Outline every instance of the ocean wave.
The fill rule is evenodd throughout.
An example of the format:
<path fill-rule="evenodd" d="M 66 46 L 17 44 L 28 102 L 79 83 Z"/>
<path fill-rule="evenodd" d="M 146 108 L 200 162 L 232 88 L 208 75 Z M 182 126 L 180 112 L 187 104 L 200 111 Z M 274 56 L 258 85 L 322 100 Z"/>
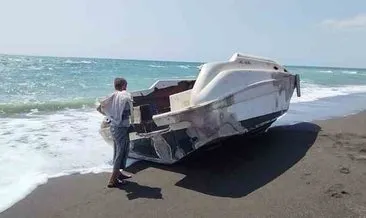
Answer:
<path fill-rule="evenodd" d="M 27 114 L 32 113 L 32 114 L 40 112 L 50 112 L 63 110 L 68 109 L 80 109 L 88 107 L 92 107 L 96 105 L 96 99 L 72 99 L 74 100 L 58 101 L 37 102 L 7 103 L 0 103 L 0 116 L 8 116 L 16 114 Z"/>
<path fill-rule="evenodd" d="M 7 137 L 0 137 L 0 144 L 3 145 L 0 154 L 0 158 L 3 162 L 0 166 L 1 179 L 0 180 L 0 196 L 5 196 L 0 198 L 0 212 L 8 208 L 15 203 L 22 199 L 39 185 L 45 183 L 50 178 L 78 173 L 103 172 L 111 169 L 110 159 L 112 158 L 111 153 L 111 148 L 105 143 L 103 139 L 98 133 L 100 122 L 103 118 L 97 111 L 88 112 L 76 110 L 74 111 L 65 110 L 57 113 L 40 115 L 35 119 L 18 119 L 6 118 L 0 120 L 0 136 L 5 135 Z M 24 169 L 21 174 L 11 169 Z M 84 156 L 79 156 L 82 151 L 86 152 Z"/>
<path fill-rule="evenodd" d="M 191 67 L 188 65 L 180 65 L 177 67 L 184 69 L 189 69 Z"/>
<path fill-rule="evenodd" d="M 79 85 L 84 89 L 89 87 L 84 83 L 81 83 L 80 81 Z"/>
<path fill-rule="evenodd" d="M 332 97 L 348 95 L 360 93 L 366 93 L 366 85 L 341 86 L 328 87 L 310 83 L 302 83 L 301 86 L 301 90 L 302 94 L 300 98 L 297 98 L 295 95 L 291 100 L 292 103 L 303 102 L 309 102 L 319 100 L 319 99 Z"/>
<path fill-rule="evenodd" d="M 40 70 L 44 69 L 44 66 L 29 66 L 28 69 L 31 70 Z"/>
<path fill-rule="evenodd" d="M 93 61 L 89 61 L 85 60 L 81 61 L 74 61 L 69 59 L 67 60 L 63 63 L 72 64 L 91 64 L 96 62 Z"/>
<path fill-rule="evenodd" d="M 21 58 L 13 58 L 9 57 L 8 60 L 9 61 L 19 62 L 23 62 L 25 60 Z"/>
<path fill-rule="evenodd" d="M 357 74 L 359 73 L 356 71 L 342 71 L 342 73 L 347 74 L 354 74 L 352 75 Z"/>
<path fill-rule="evenodd" d="M 150 64 L 152 65 L 148 65 L 149 67 L 156 68 L 164 68 L 167 66 L 160 65 L 156 65 Z"/>
<path fill-rule="evenodd" d="M 324 73 L 333 73 L 333 71 L 331 70 L 321 70 L 317 72 Z"/>
<path fill-rule="evenodd" d="M 184 78 L 189 78 L 196 79 L 197 76 L 191 75 L 187 76 L 184 76 Z"/>

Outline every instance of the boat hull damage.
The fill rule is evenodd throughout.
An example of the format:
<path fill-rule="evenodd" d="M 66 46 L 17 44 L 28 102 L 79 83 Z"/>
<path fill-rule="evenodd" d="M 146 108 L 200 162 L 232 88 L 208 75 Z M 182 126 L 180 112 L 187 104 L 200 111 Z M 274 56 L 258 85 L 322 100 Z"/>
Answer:
<path fill-rule="evenodd" d="M 171 130 L 164 133 L 161 133 L 148 136 L 140 136 L 135 133 L 130 133 L 131 140 L 129 157 L 135 159 L 150 161 L 165 164 L 172 164 L 181 160 L 197 150 L 204 147 L 208 148 L 216 143 L 220 140 L 222 140 L 230 136 L 243 134 L 250 135 L 256 135 L 266 131 L 277 118 L 284 114 L 287 111 L 279 111 L 279 112 L 245 120 L 235 123 L 235 126 L 240 126 L 239 129 L 232 126 L 232 123 L 227 123 L 218 129 L 218 134 L 206 135 L 202 136 L 202 129 L 193 128 L 189 128 L 177 130 Z M 110 135 L 108 125 L 106 125 L 101 130 L 101 134 L 105 136 L 106 141 L 112 145 L 113 143 L 112 139 Z"/>

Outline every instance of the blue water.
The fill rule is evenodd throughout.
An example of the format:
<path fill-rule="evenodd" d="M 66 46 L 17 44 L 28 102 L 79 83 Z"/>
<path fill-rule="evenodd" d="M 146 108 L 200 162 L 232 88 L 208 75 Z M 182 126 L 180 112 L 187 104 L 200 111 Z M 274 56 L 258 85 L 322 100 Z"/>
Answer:
<path fill-rule="evenodd" d="M 129 90 L 132 91 L 147 88 L 157 79 L 195 78 L 199 72 L 198 68 L 202 63 L 171 62 L 102 59 L 68 58 L 15 56 L 4 56 L 0 57 L 0 115 L 7 116 L 11 114 L 26 113 L 36 109 L 40 111 L 55 111 L 67 108 L 80 108 L 94 106 L 96 98 L 107 95 L 112 89 L 112 81 L 115 76 L 124 76 L 129 82 Z M 363 90 L 366 83 L 366 69 L 326 68 L 288 66 L 289 71 L 300 74 L 305 89 L 310 88 L 314 90 L 318 88 L 322 88 L 323 95 L 319 94 L 318 97 L 325 97 L 322 95 L 337 96 L 337 91 L 351 93 Z M 362 86 L 350 90 L 346 90 L 351 86 Z M 311 97 L 318 98 L 313 93 Z"/>
<path fill-rule="evenodd" d="M 200 63 L 101 59 L 15 56 L 0 55 L 0 197 L 0 211 L 5 209 L 26 195 L 39 184 L 45 182 L 48 178 L 77 172 L 98 172 L 110 169 L 111 149 L 103 140 L 98 132 L 102 116 L 95 111 L 95 104 L 98 98 L 105 96 L 114 90 L 112 85 L 114 77 L 121 76 L 127 78 L 129 91 L 148 88 L 158 79 L 192 79 L 198 76 Z M 298 98 L 294 94 L 289 112 L 276 123 L 276 125 L 297 122 L 324 119 L 336 116 L 341 116 L 366 109 L 366 69 L 357 69 L 322 67 L 286 66 L 290 72 L 300 74 L 301 78 L 302 97 Z M 16 169 L 23 169 L 22 174 L 17 173 Z"/>
<path fill-rule="evenodd" d="M 31 109 L 46 110 L 57 110 L 67 108 L 80 108 L 86 106 L 93 106 L 97 98 L 105 95 L 112 91 L 112 84 L 114 77 L 121 76 L 125 77 L 129 81 L 129 90 L 135 90 L 149 87 L 153 81 L 160 79 L 189 78 L 195 78 L 198 73 L 198 69 L 199 63 L 189 63 L 146 61 L 119 60 L 105 59 L 56 58 L 49 57 L 0 56 L 0 77 L 2 81 L 0 85 L 0 111 L 5 115 L 9 113 L 13 113 L 30 112 Z"/>

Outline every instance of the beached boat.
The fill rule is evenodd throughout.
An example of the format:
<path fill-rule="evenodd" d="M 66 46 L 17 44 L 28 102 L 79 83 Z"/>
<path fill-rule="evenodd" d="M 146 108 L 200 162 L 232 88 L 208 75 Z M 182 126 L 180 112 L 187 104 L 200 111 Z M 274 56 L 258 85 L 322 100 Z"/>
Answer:
<path fill-rule="evenodd" d="M 231 136 L 243 134 L 254 134 L 266 131 L 277 119 L 288 111 L 293 92 L 297 89 L 297 96 L 300 96 L 300 83 L 299 76 L 289 73 L 285 68 L 274 61 L 258 57 L 247 56 L 236 53 L 228 61 L 222 62 L 207 63 L 201 66 L 199 74 L 195 80 L 178 80 L 158 81 L 146 90 L 137 91 L 132 93 L 134 103 L 134 132 L 129 133 L 131 138 L 129 158 L 141 159 L 160 163 L 171 164 L 178 161 L 202 147 L 209 148 L 216 142 Z M 103 122 L 100 133 L 108 143 L 112 144 L 108 123 Z"/>

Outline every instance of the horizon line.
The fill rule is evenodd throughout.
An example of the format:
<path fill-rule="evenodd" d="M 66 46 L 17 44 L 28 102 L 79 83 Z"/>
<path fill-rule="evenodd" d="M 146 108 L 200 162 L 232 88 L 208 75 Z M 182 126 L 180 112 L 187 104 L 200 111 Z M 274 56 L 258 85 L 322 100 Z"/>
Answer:
<path fill-rule="evenodd" d="M 105 57 L 85 56 L 69 56 L 49 55 L 42 55 L 26 54 L 6 53 L 0 53 L 0 55 L 13 56 L 37 57 L 56 58 L 79 58 L 90 59 L 111 60 L 134 61 L 146 61 L 155 62 L 153 61 L 162 62 L 173 62 L 190 63 L 205 64 L 203 63 L 216 62 L 214 61 L 195 61 L 177 60 L 147 59 L 143 59 L 115 57 Z M 331 68 L 352 69 L 366 69 L 366 66 L 365 68 L 355 67 L 333 66 L 317 65 L 306 65 L 300 64 L 302 65 L 284 64 L 280 64 L 287 67 L 302 67 L 323 68 Z"/>
<path fill-rule="evenodd" d="M 117 60 L 136 61 L 149 61 L 168 62 L 173 62 L 192 63 L 207 63 L 207 60 L 206 62 L 202 61 L 192 61 L 176 60 L 148 59 L 127 58 L 117 57 L 103 57 L 97 56 L 99 57 L 93 56 L 73 56 L 51 55 L 45 55 L 25 54 L 7 53 L 0 53 L 0 55 L 15 56 L 35 57 L 39 57 L 58 58 L 76 58 L 93 59 L 112 60 Z"/>

